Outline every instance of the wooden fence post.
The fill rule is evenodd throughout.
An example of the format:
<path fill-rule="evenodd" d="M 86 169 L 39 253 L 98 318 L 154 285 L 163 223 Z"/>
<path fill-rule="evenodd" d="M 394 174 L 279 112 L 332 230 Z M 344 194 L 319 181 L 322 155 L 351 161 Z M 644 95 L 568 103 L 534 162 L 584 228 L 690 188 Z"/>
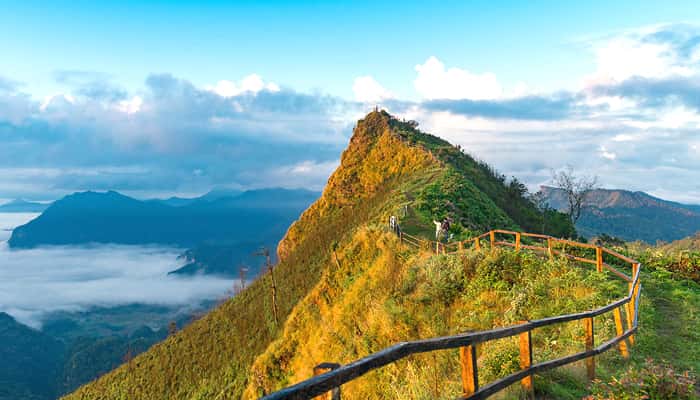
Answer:
<path fill-rule="evenodd" d="M 475 245 L 475 249 L 477 250 L 481 250 L 480 240 L 477 236 L 474 241 Z"/>
<path fill-rule="evenodd" d="M 639 288 L 639 280 L 637 283 L 631 290 L 632 296 L 630 300 L 627 304 L 628 304 L 627 316 L 628 322 L 628 326 L 631 330 L 633 323 L 635 314 L 636 302 L 637 295 Z M 633 345 L 635 341 L 634 335 L 630 335 L 629 338 L 630 344 Z M 639 268 L 639 264 L 637 264 L 637 268 Z"/>
<path fill-rule="evenodd" d="M 550 260 L 553 256 L 552 249 L 552 239 L 553 238 L 549 237 L 547 239 L 547 251 L 550 258 Z"/>
<path fill-rule="evenodd" d="M 479 389 L 478 380 L 477 358 L 476 349 L 476 345 L 470 345 L 468 346 L 460 347 L 460 356 L 461 372 L 463 395 L 465 396 L 469 396 L 475 393 Z"/>
<path fill-rule="evenodd" d="M 313 368 L 313 372 L 314 376 L 316 376 L 336 369 L 340 367 L 341 364 L 324 362 L 318 365 Z M 341 398 L 340 387 L 337 387 L 325 393 L 314 398 L 316 400 L 340 400 Z"/>
<path fill-rule="evenodd" d="M 585 350 L 590 351 L 594 349 L 594 334 L 593 317 L 584 319 L 585 339 Z M 595 379 L 595 356 L 591 356 L 587 358 L 586 357 L 585 361 L 587 372 L 588 379 L 591 381 Z"/>
<path fill-rule="evenodd" d="M 601 273 L 603 270 L 603 265 L 602 250 L 601 246 L 597 246 L 596 249 L 596 264 L 597 272 Z"/>
<path fill-rule="evenodd" d="M 492 248 L 494 248 L 495 244 L 495 233 L 493 230 L 489 232 L 490 240 L 491 249 Z"/>
<path fill-rule="evenodd" d="M 628 306 L 625 313 L 626 315 L 627 328 L 631 330 L 633 323 L 633 312 L 634 311 L 630 312 L 629 304 L 630 306 L 631 302 L 628 302 L 627 305 Z M 630 335 L 629 337 L 628 335 L 628 339 L 630 346 L 634 345 L 634 335 Z"/>
<path fill-rule="evenodd" d="M 520 232 L 516 232 L 515 237 L 515 252 L 520 251 L 521 243 L 521 234 Z"/>
<path fill-rule="evenodd" d="M 619 337 L 623 335 L 624 331 L 621 314 L 621 308 L 617 306 L 613 311 L 616 330 L 617 336 Z M 619 346 L 620 352 L 623 358 L 628 358 L 629 354 L 626 340 L 619 341 Z"/>
<path fill-rule="evenodd" d="M 532 363 L 532 354 L 531 331 L 528 331 L 521 333 L 519 338 L 520 358 L 520 365 L 521 369 L 527 369 L 531 367 Z M 526 377 L 521 380 L 521 384 L 524 390 L 526 391 L 528 398 L 534 398 L 534 393 L 533 378 L 532 375 Z"/>
<path fill-rule="evenodd" d="M 464 243 L 461 241 L 459 241 L 458 244 L 458 252 L 463 252 L 464 248 Z"/>

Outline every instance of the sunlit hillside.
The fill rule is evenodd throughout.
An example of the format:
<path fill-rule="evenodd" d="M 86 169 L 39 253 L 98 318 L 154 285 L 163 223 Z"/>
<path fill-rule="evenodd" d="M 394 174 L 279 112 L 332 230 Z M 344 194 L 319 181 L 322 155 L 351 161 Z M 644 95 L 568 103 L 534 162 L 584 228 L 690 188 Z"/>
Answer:
<path fill-rule="evenodd" d="M 67 398 L 92 398 L 97 392 L 108 397 L 186 398 L 237 397 L 253 382 L 251 366 L 273 341 L 281 337 L 298 303 L 314 290 L 322 276 L 338 266 L 332 253 L 347 251 L 356 232 L 370 224 L 385 224 L 390 215 L 400 213 L 405 231 L 423 235 L 434 235 L 432 220 L 451 216 L 454 220 L 452 231 L 455 237 L 464 237 L 494 227 L 545 229 L 554 235 L 563 236 L 572 230 L 565 217 L 557 212 L 547 215 L 548 224 L 543 225 L 542 216 L 525 197 L 524 185 L 506 179 L 459 149 L 438 138 L 418 131 L 413 124 L 400 121 L 382 111 L 371 113 L 358 123 L 339 167 L 330 178 L 322 197 L 291 226 L 278 250 L 281 262 L 275 267 L 277 322 L 272 302 L 271 277 L 265 274 L 242 293 L 128 364 L 80 389 Z"/>

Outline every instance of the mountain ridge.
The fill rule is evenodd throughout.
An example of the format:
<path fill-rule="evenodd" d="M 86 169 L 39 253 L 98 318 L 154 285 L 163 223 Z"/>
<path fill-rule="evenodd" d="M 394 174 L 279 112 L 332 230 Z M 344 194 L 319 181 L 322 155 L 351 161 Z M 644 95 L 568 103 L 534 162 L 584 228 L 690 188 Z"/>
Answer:
<path fill-rule="evenodd" d="M 596 189 L 587 194 L 583 204 L 582 214 L 577 224 L 577 229 L 585 236 L 592 237 L 603 233 L 630 241 L 640 240 L 650 243 L 661 241 L 669 242 L 693 235 L 700 230 L 700 205 L 691 205 L 665 200 L 640 191 L 636 192 L 618 189 Z M 564 192 L 560 189 L 543 186 L 542 191 L 551 207 L 562 211 L 566 208 Z"/>
<path fill-rule="evenodd" d="M 276 282 L 274 300 L 271 296 L 272 275 L 266 273 L 237 295 L 203 317 L 135 359 L 131 366 L 122 366 L 65 398 L 70 399 L 125 396 L 149 398 L 239 398 L 258 379 L 252 365 L 283 332 L 300 301 L 311 294 L 325 275 L 339 266 L 338 253 L 353 254 L 352 249 L 374 244 L 362 241 L 362 233 L 369 227 L 384 226 L 391 215 L 399 215 L 404 231 L 430 236 L 434 234 L 432 219 L 453 218 L 452 234 L 457 238 L 469 237 L 476 232 L 493 225 L 516 228 L 522 225 L 542 227 L 542 216 L 525 197 L 522 185 L 506 182 L 505 178 L 443 140 L 417 130 L 415 125 L 401 121 L 382 111 L 373 111 L 357 122 L 348 146 L 341 158 L 341 164 L 331 176 L 321 196 L 292 223 L 278 246 L 279 261 L 274 270 Z M 549 231 L 560 236 L 573 230 L 562 214 L 551 212 Z M 366 257 L 377 257 L 382 254 L 368 248 Z M 510 203 L 509 213 L 497 205 Z M 351 262 L 344 255 L 342 263 Z"/>

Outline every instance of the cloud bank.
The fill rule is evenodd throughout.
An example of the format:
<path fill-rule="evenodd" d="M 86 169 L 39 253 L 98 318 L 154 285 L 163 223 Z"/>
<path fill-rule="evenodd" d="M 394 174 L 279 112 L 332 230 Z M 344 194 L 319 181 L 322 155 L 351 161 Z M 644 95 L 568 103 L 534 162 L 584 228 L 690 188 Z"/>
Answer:
<path fill-rule="evenodd" d="M 319 93 L 301 93 L 252 73 L 239 79 L 224 79 L 202 87 L 168 74 L 151 74 L 140 91 L 127 91 L 112 82 L 110 75 L 88 71 L 57 71 L 53 78 L 67 86 L 67 90 L 39 100 L 22 91 L 22 84 L 0 76 L 0 197 L 55 197 L 78 189 L 119 190 L 138 196 L 165 194 L 198 194 L 216 186 L 252 187 L 281 186 L 321 189 L 346 144 L 355 120 L 378 104 L 401 117 L 419 121 L 423 129 L 446 138 L 509 175 L 516 175 L 532 187 L 548 182 L 551 170 L 567 164 L 600 176 L 604 186 L 641 190 L 680 201 L 700 203 L 700 139 L 700 27 L 689 24 L 669 24 L 638 28 L 590 38 L 577 42 L 596 64 L 588 74 L 570 77 L 579 87 L 551 92 L 536 91 L 521 83 L 509 88 L 490 71 L 475 71 L 466 66 L 450 66 L 430 54 L 415 66 L 414 98 L 399 98 L 400 89 L 386 87 L 375 76 L 363 75 L 352 81 L 353 100 Z"/>
<path fill-rule="evenodd" d="M 142 304 L 172 306 L 188 308 L 202 301 L 221 298 L 233 287 L 233 280 L 202 276 L 190 278 L 166 275 L 170 271 L 183 265 L 177 258 L 181 250 L 163 247 L 103 245 L 88 247 L 57 246 L 23 250 L 9 250 L 5 242 L 0 242 L 0 259 L 2 263 L 0 270 L 0 311 L 10 314 L 20 322 L 35 327 L 40 327 L 44 317 L 53 312 L 62 311 L 81 311 L 96 307 L 107 307 L 137 303 Z M 0 214 L 0 228 L 3 234 L 8 233 L 4 229 L 15 226 L 33 215 Z"/>

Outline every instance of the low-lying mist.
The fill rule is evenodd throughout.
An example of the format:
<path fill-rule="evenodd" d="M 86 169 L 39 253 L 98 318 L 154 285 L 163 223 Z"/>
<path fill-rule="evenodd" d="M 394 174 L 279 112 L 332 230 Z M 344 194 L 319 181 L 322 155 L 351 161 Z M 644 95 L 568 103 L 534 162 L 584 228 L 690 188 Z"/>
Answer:
<path fill-rule="evenodd" d="M 205 276 L 183 277 L 166 274 L 183 265 L 183 261 L 176 259 L 183 249 L 152 246 L 97 245 L 89 246 L 56 246 L 22 250 L 10 250 L 5 242 L 0 242 L 0 311 L 10 314 L 20 322 L 39 328 L 44 317 L 55 311 L 83 311 L 95 306 L 106 307 L 137 303 L 144 304 L 191 307 L 202 301 L 220 298 L 233 286 L 234 280 Z M 10 219 L 20 217 L 4 214 L 0 224 L 1 240 L 6 240 L 9 234 L 6 230 Z"/>

